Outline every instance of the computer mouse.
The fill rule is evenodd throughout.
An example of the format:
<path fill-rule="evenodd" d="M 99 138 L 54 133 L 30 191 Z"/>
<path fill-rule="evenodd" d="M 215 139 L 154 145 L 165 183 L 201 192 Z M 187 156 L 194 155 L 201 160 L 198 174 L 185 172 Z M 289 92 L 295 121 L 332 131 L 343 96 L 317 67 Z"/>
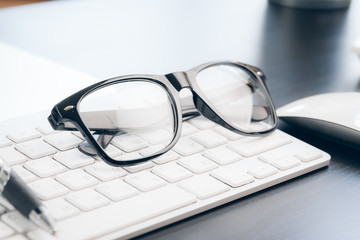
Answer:
<path fill-rule="evenodd" d="M 360 150 L 360 92 L 339 92 L 335 93 L 329 93 L 311 96 L 295 101 L 276 110 L 279 118 L 289 123 L 302 128 L 327 139 L 356 148 Z"/>

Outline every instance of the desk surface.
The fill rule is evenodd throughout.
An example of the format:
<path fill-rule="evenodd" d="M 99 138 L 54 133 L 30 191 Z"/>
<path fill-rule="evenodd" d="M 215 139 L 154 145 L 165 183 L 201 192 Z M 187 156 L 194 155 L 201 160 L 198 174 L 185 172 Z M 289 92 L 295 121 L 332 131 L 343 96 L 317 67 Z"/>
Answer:
<path fill-rule="evenodd" d="M 265 1 L 204 1 L 128 0 L 108 1 L 53 1 L 0 10 L 0 41 L 68 66 L 101 79 L 129 73 L 163 73 L 184 70 L 208 61 L 234 59 L 258 66 L 263 69 L 268 78 L 268 86 L 277 107 L 309 95 L 327 92 L 360 90 L 360 60 L 351 49 L 351 45 L 360 34 L 360 1 L 353 1 L 349 9 L 334 11 L 312 11 L 296 10 L 272 5 Z M 314 137 L 283 123 L 281 129 L 326 151 L 333 156 L 330 166 L 204 213 L 142 236 L 138 239 L 360 239 L 360 201 L 360 152 Z"/>

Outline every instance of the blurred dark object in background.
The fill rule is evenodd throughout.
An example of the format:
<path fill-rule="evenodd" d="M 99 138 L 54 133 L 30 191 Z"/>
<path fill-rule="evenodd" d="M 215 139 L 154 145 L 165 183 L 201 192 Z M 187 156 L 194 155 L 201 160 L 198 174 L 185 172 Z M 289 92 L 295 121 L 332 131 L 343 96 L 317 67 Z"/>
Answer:
<path fill-rule="evenodd" d="M 321 9 L 326 10 L 339 9 L 346 8 L 350 5 L 351 1 L 352 0 L 268 0 L 272 3 L 280 5 L 287 7 L 299 8 L 306 9 Z"/>
<path fill-rule="evenodd" d="M 11 7 L 21 5 L 34 3 L 46 1 L 48 0 L 0 0 L 0 8 Z"/>

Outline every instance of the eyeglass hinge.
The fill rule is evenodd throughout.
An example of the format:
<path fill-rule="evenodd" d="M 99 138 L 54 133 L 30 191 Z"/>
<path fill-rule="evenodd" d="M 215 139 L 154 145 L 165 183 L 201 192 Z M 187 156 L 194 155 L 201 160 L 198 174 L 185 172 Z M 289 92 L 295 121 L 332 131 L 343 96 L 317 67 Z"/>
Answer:
<path fill-rule="evenodd" d="M 59 113 L 54 109 L 53 109 L 50 116 L 49 115 L 48 120 L 50 124 L 54 130 L 62 130 L 64 129 L 64 125 L 63 123 L 59 123 L 57 119 L 58 119 L 59 115 Z"/>

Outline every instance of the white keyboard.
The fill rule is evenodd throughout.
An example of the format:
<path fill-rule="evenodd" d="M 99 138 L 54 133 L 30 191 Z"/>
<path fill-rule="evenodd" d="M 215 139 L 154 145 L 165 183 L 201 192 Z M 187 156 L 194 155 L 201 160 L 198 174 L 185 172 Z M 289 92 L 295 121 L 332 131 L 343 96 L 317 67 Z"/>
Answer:
<path fill-rule="evenodd" d="M 150 231 L 237 199 L 328 165 L 331 158 L 328 154 L 279 130 L 266 137 L 246 137 L 236 134 L 216 125 L 203 117 L 198 117 L 183 123 L 182 137 L 171 151 L 152 161 L 128 167 L 117 168 L 106 165 L 103 161 L 81 154 L 76 147 L 83 141 L 78 132 L 55 132 L 47 125 L 37 125 L 38 121 L 32 121 L 34 128 L 21 131 L 10 129 L 0 129 L 4 133 L 0 137 L 0 156 L 21 176 L 48 208 L 57 223 L 58 233 L 53 236 L 37 228 L 20 214 L 1 196 L 0 201 L 0 239 L 32 239 L 36 240 L 47 239 L 127 239 Z M 147 151 L 147 139 L 138 137 L 138 141 L 125 142 L 118 146 L 111 146 L 109 154 L 120 155 L 127 151 L 134 150 L 140 153 Z"/>

